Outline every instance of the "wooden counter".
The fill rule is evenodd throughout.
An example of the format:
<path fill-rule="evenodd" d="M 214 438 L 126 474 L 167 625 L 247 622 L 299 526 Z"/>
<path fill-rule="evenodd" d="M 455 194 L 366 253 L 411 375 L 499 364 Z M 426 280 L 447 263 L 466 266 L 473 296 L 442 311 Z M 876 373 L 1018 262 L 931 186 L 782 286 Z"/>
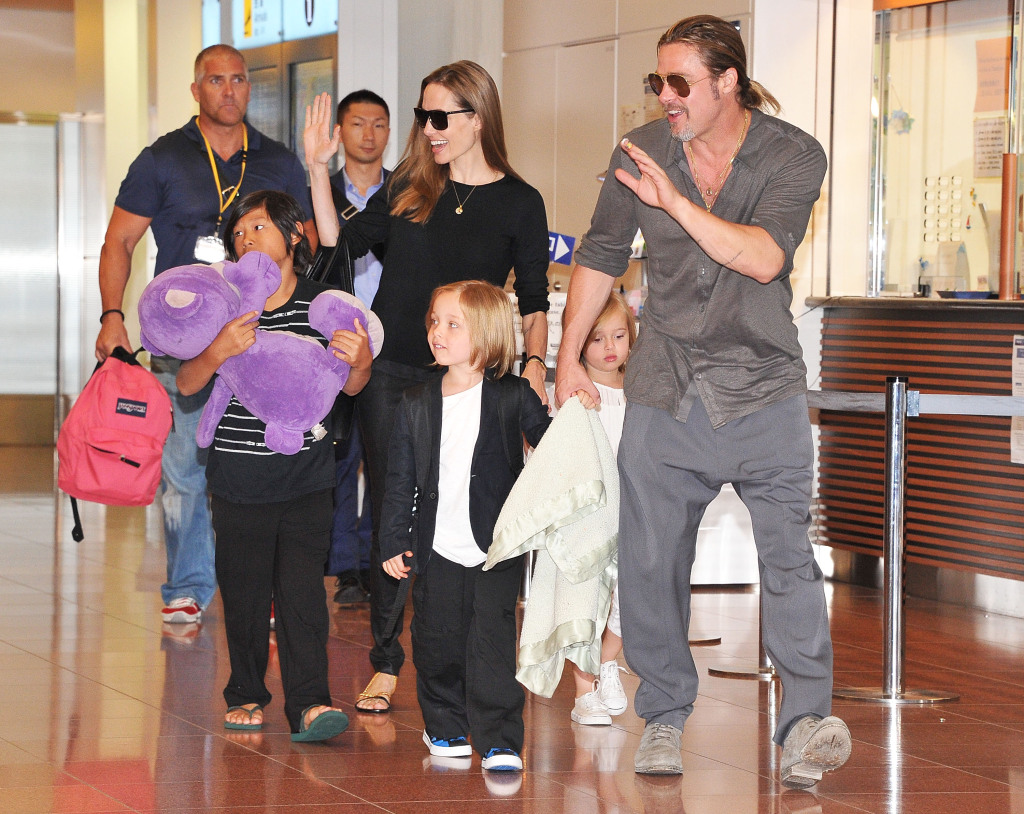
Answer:
<path fill-rule="evenodd" d="M 821 389 L 884 393 L 886 376 L 908 376 L 909 389 L 927 393 L 1010 395 L 1013 335 L 1024 334 L 1024 303 L 1019 301 L 880 298 L 810 298 L 806 305 L 822 308 Z M 906 499 L 907 562 L 1024 580 L 1024 466 L 1010 463 L 1010 417 L 922 416 L 907 420 L 908 460 Z M 819 497 L 813 508 L 817 542 L 856 553 L 880 556 L 883 536 L 884 416 L 877 414 L 820 411 Z"/>

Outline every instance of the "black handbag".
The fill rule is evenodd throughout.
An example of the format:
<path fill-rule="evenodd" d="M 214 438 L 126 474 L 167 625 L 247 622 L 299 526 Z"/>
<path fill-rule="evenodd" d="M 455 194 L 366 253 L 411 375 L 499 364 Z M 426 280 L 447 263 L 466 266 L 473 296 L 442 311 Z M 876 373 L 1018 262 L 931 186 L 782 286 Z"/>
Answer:
<path fill-rule="evenodd" d="M 306 271 L 305 276 L 313 281 L 334 287 L 354 295 L 354 265 L 343 230 L 336 245 L 331 248 L 319 247 L 312 263 Z M 351 434 L 352 423 L 354 419 L 355 401 L 353 396 L 339 392 L 332 410 L 332 422 L 335 442 L 347 441 Z"/>

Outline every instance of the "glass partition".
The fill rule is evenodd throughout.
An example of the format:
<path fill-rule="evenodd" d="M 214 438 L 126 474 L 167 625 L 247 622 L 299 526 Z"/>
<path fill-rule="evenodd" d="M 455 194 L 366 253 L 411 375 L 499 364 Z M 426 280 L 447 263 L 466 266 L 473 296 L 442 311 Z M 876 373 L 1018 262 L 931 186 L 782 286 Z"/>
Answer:
<path fill-rule="evenodd" d="M 1004 154 L 1010 141 L 1014 3 L 1009 0 L 954 0 L 876 10 L 874 90 L 872 109 L 874 132 L 872 186 L 870 295 L 984 297 L 999 290 Z M 1018 240 L 1017 212 L 1010 212 L 1013 236 Z"/>
<path fill-rule="evenodd" d="M 0 306 L 4 315 L 0 319 L 0 339 L 6 351 L 0 356 L 0 394 L 53 394 L 56 382 L 57 242 L 57 129 L 55 120 L 27 121 L 6 117 L 0 124 L 0 173 L 5 180 L 6 198 L 4 217 L 0 219 Z"/>

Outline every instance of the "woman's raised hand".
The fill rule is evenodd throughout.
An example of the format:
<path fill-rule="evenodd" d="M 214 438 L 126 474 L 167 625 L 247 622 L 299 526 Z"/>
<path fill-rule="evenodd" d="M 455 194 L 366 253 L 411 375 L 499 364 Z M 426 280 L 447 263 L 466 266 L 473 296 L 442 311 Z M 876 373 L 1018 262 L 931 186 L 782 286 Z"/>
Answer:
<path fill-rule="evenodd" d="M 306 107 L 305 124 L 303 140 L 307 166 L 311 168 L 315 165 L 327 165 L 330 160 L 338 151 L 340 143 L 340 124 L 335 124 L 332 132 L 331 121 L 333 112 L 331 95 L 327 93 L 321 93 L 315 97 L 312 104 Z"/>

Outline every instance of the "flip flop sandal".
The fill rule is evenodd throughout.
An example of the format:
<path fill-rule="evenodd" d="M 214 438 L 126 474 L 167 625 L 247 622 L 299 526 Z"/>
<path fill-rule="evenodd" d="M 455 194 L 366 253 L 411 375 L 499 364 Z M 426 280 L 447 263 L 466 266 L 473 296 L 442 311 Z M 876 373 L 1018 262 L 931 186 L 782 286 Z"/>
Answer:
<path fill-rule="evenodd" d="M 307 714 L 318 705 L 313 705 L 303 711 L 299 733 L 291 733 L 291 740 L 295 742 L 316 742 L 326 740 L 344 732 L 349 722 L 348 716 L 344 712 L 334 709 L 327 709 L 307 724 L 306 719 Z"/>
<path fill-rule="evenodd" d="M 365 689 L 358 696 L 355 705 L 356 712 L 375 714 L 381 714 L 389 712 L 391 708 L 391 697 L 397 687 L 397 676 L 380 672 L 376 672 Z M 383 701 L 386 705 L 383 709 L 373 708 L 367 708 L 360 706 L 360 702 L 375 700 Z"/>
<path fill-rule="evenodd" d="M 244 705 L 229 706 L 225 712 L 240 711 L 246 713 L 249 718 L 249 723 L 238 723 L 224 720 L 224 728 L 230 730 L 237 730 L 254 731 L 262 729 L 263 724 L 262 721 L 258 723 L 252 722 L 253 715 L 257 712 L 263 712 L 263 706 L 258 704 L 250 710 Z"/>

